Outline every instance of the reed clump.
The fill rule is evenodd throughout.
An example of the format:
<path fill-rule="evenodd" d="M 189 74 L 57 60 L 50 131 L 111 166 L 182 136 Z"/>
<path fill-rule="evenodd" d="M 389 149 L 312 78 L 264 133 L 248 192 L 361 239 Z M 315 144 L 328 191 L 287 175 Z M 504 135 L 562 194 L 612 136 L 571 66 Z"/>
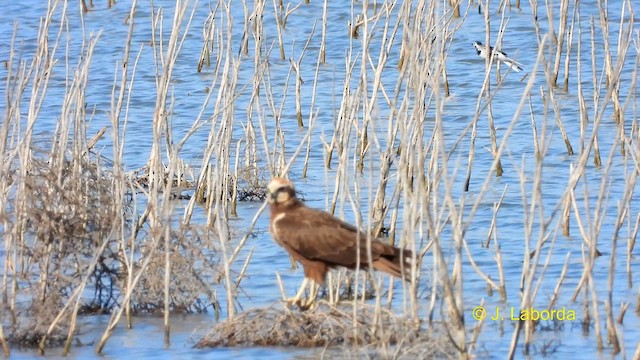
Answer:
<path fill-rule="evenodd" d="M 11 329 L 9 341 L 25 346 L 37 344 L 59 312 L 64 308 L 75 289 L 79 287 L 85 278 L 94 291 L 87 292 L 80 306 L 80 314 L 108 312 L 117 304 L 118 289 L 113 285 L 119 277 L 123 263 L 117 242 L 110 234 L 115 222 L 129 218 L 131 213 L 128 204 L 123 204 L 124 213 L 114 214 L 113 199 L 113 179 L 110 173 L 101 168 L 99 157 L 84 156 L 73 159 L 66 159 L 57 165 L 45 157 L 42 149 L 34 148 L 32 152 L 34 156 L 29 163 L 29 170 L 20 175 L 16 168 L 12 168 L 13 180 L 25 190 L 10 197 L 6 209 L 7 229 L 22 228 L 21 236 L 15 245 L 17 263 L 13 302 L 2 308 L 2 319 L 12 319 L 5 324 Z M 49 335 L 46 342 L 53 345 L 65 338 L 70 318 L 65 318 Z M 14 301 L 17 295 L 28 300 L 21 302 Z"/>
<path fill-rule="evenodd" d="M 205 313 L 211 310 L 215 311 L 217 316 L 220 308 L 216 294 L 211 288 L 211 283 L 220 283 L 222 270 L 215 252 L 219 251 L 213 244 L 214 238 L 211 231 L 202 226 L 183 226 L 171 231 L 171 238 L 169 251 L 171 268 L 169 307 L 172 313 Z M 141 250 L 141 259 L 149 258 L 147 269 L 141 276 L 137 285 L 133 290 L 130 302 L 131 309 L 134 314 L 151 314 L 162 313 L 165 307 L 164 280 L 164 275 L 166 264 L 164 243 L 160 243 L 156 250 L 144 245 Z M 122 288 L 126 288 L 126 278 L 121 278 L 118 285 Z M 142 260 L 136 265 L 140 266 Z"/>

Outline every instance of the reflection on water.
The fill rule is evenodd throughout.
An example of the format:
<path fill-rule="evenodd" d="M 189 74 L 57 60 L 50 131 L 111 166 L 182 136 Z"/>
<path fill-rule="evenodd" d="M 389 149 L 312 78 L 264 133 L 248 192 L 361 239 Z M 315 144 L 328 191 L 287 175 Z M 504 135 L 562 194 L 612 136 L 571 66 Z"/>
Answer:
<path fill-rule="evenodd" d="M 488 309 L 518 305 L 524 243 L 521 177 L 531 176 L 535 166 L 529 107 L 528 103 L 513 131 L 503 165 L 506 170 L 503 176 L 492 181 L 481 203 L 487 211 L 479 211 L 465 235 L 477 264 L 486 273 L 497 274 L 494 250 L 481 247 L 487 238 L 492 218 L 492 206 L 504 195 L 498 226 L 508 297 L 507 304 L 500 302 L 499 296 L 487 297 L 486 282 L 465 262 L 464 296 L 469 310 L 484 301 Z M 122 2 L 107 10 L 99 0 L 96 9 L 84 15 L 82 23 L 77 9 L 70 12 L 70 66 L 78 59 L 82 31 L 99 37 L 92 63 L 85 107 L 91 116 L 88 135 L 110 125 L 109 115 L 114 74 L 119 69 L 128 27 L 129 4 Z M 205 356 L 255 358 L 281 358 L 315 353 L 311 350 L 273 349 L 231 349 L 193 350 L 191 344 L 212 327 L 216 319 L 210 315 L 177 317 L 172 320 L 172 344 L 167 350 L 163 342 L 162 318 L 138 318 L 132 331 L 120 326 L 106 347 L 105 356 L 115 358 L 132 355 L 136 357 L 193 358 Z M 575 231 L 573 238 L 558 237 L 537 296 L 546 305 L 551 298 L 569 253 L 567 269 L 558 304 L 576 310 L 578 321 L 564 324 L 546 322 L 536 334 L 539 346 L 546 346 L 554 358 L 575 358 L 575 347 L 591 354 L 596 353 L 592 329 L 586 334 L 579 323 L 584 312 L 582 301 L 568 302 L 582 275 L 581 239 Z M 477 5 L 473 5 L 467 17 L 459 25 L 447 54 L 447 69 L 451 94 L 444 106 L 445 138 L 452 143 L 469 126 L 484 77 L 484 61 L 476 56 L 471 43 L 485 38 L 484 15 L 477 14 Z M 152 115 L 155 104 L 155 68 L 150 34 L 152 15 L 148 5 L 139 5 L 132 49 L 140 54 L 133 86 L 124 161 L 127 169 L 136 169 L 146 164 L 150 152 Z M 317 141 L 330 139 L 340 104 L 345 72 L 344 58 L 352 41 L 357 52 L 359 41 L 348 37 L 348 22 L 352 19 L 350 2 L 332 2 L 328 4 L 327 43 L 327 62 L 318 69 L 320 82 L 314 104 L 318 117 L 313 136 Z M 175 136 L 182 136 L 193 124 L 209 91 L 213 70 L 207 67 L 200 75 L 195 71 L 202 47 L 201 26 L 209 12 L 209 2 L 199 2 L 188 36 L 177 63 L 171 94 L 175 102 L 171 120 Z M 293 293 L 302 278 L 302 271 L 290 270 L 289 260 L 269 236 L 267 218 L 264 214 L 246 248 L 254 250 L 239 303 L 243 308 L 265 306 L 280 298 L 274 273 L 279 272 L 289 293 Z M 311 1 L 289 15 L 283 37 L 288 58 L 283 62 L 274 48 L 268 59 L 271 88 L 281 92 L 289 77 L 290 59 L 298 58 L 315 22 L 320 26 L 323 2 Z M 34 51 L 39 20 L 46 12 L 46 3 L 41 1 L 28 4 L 4 3 L 0 18 L 0 61 L 8 60 L 10 37 L 15 21 L 17 28 L 16 45 L 27 59 Z M 568 183 L 568 164 L 577 158 L 568 155 L 551 111 L 547 119 L 549 149 L 544 164 L 544 210 L 550 214 Z M 507 11 L 508 23 L 502 42 L 502 48 L 524 65 L 524 75 L 532 71 L 537 53 L 536 35 L 531 23 L 531 10 L 528 5 Z M 308 179 L 295 179 L 310 206 L 324 209 L 331 189 L 333 172 L 325 174 L 323 152 L 311 151 Z M 511 72 L 493 100 L 493 114 L 498 132 L 502 134 L 509 125 L 524 91 L 527 79 Z M 515 322 L 509 320 L 484 322 L 477 352 L 480 357 L 495 357 L 508 349 Z M 54 132 L 65 86 L 64 67 L 57 67 L 35 133 Z M 254 69 L 252 51 L 249 55 L 239 57 L 239 93 L 235 103 L 238 132 L 246 122 Z M 637 306 L 637 286 L 628 290 L 625 270 L 626 242 L 618 241 L 619 264 L 616 268 L 613 296 L 614 308 L 629 302 L 631 310 Z M 303 110 L 311 107 L 320 32 L 318 27 L 301 66 Z M 576 77 L 571 76 L 569 93 L 560 96 L 561 112 L 570 139 L 575 139 L 574 148 L 579 148 L 580 122 L 576 112 Z M 595 206 L 600 188 L 600 169 L 589 163 L 590 176 L 576 187 L 577 202 L 588 200 Z M 609 262 L 616 204 L 612 201 L 602 225 L 599 249 L 605 254 L 597 263 Z M 474 166 L 481 169 L 491 167 L 487 124 L 480 120 Z M 640 331 L 640 321 L 635 311 L 628 311 L 622 326 L 627 354 L 633 353 Z M 197 166 L 204 150 L 196 144 L 206 145 L 208 131 L 196 132 L 181 154 L 185 162 Z M 80 341 L 85 344 L 96 342 L 108 321 L 102 316 L 83 320 Z M 303 138 L 305 131 L 297 128 L 292 94 L 286 101 L 282 122 L 288 135 Z M 622 162 L 613 164 L 611 172 L 610 198 L 618 201 L 628 169 Z M 612 118 L 605 117 L 599 133 L 603 155 L 610 151 L 618 129 Z M 240 204 L 238 217 L 230 224 L 241 233 L 248 226 L 260 204 Z M 470 192 L 464 193 L 462 185 L 454 186 L 453 195 L 471 205 L 484 180 L 484 174 L 471 177 Z M 243 13 L 242 6 L 233 3 L 234 36 L 240 49 Z M 452 155 L 451 164 L 465 167 L 469 140 L 467 136 Z M 588 33 L 589 16 L 598 16 L 596 4 L 581 4 L 582 32 Z M 392 91 L 399 70 L 389 66 L 380 79 Z M 583 82 L 592 76 L 589 49 L 583 49 Z M 74 348 L 72 356 L 81 358 L 93 356 L 94 346 Z M 594 269 L 596 283 L 607 284 L 608 266 Z M 389 110 L 380 105 L 380 122 L 374 125 L 385 132 Z M 622 94 L 631 86 L 632 70 L 622 73 Z M 545 110 L 540 103 L 532 103 L 531 108 L 541 125 Z M 174 6 L 170 1 L 156 1 L 155 6 L 170 14 Z M 34 351 L 14 349 L 13 355 L 18 358 L 35 356 Z M 277 43 L 276 29 L 267 27 L 268 44 Z M 98 144 L 108 157 L 111 140 L 105 137 Z M 611 23 L 621 14 L 617 4 L 610 4 Z M 397 49 L 389 53 L 390 63 L 396 64 L 400 55 Z M 266 11 L 265 26 L 274 26 L 273 13 Z M 632 98 L 628 117 L 635 122 L 636 116 L 631 112 L 638 101 Z M 634 201 L 629 216 L 637 217 L 639 201 Z M 535 87 L 546 88 L 545 76 L 539 76 Z M 361 204 L 369 206 L 368 191 L 362 191 Z M 585 87 L 585 98 L 594 98 L 592 87 Z M 460 171 L 454 180 L 461 185 L 465 171 Z M 345 217 L 352 219 L 351 208 L 344 206 Z M 60 349 L 51 349 L 47 355 L 60 356 Z M 8 71 L 2 69 L 0 77 L 4 85 Z M 529 196 L 533 190 L 528 182 L 524 191 Z M 631 120 L 624 124 L 627 134 L 631 131 Z M 597 58 L 596 68 L 602 68 L 603 58 Z M 603 302 L 606 294 L 602 288 L 598 302 Z M 613 48 L 617 42 L 617 33 L 611 36 Z M 639 263 L 634 259 L 631 265 L 637 272 Z M 291 152 L 298 144 L 285 144 Z M 547 14 L 540 9 L 539 19 L 544 19 Z M 292 173 L 299 177 L 301 164 Z M 204 110 L 206 116 L 213 112 L 210 106 Z M 430 294 L 423 294 L 425 308 Z M 369 180 L 363 177 L 362 186 L 368 186 Z M 78 7 L 77 2 L 69 2 L 67 6 Z M 453 244 L 447 244 L 445 250 L 452 251 Z M 576 67 L 574 56 L 570 67 Z M 375 162 L 366 166 L 379 167 Z"/>

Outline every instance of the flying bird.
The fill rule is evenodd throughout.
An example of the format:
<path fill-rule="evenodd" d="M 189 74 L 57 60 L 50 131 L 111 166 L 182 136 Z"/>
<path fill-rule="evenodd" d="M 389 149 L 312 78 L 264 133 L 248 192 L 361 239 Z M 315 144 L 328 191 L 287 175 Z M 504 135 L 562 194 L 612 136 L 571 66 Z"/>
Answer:
<path fill-rule="evenodd" d="M 267 187 L 267 194 L 270 207 L 270 232 L 274 240 L 288 252 L 293 259 L 302 264 L 305 278 L 300 289 L 293 298 L 285 299 L 292 304 L 297 304 L 302 308 L 308 308 L 314 302 L 319 286 L 324 284 L 326 275 L 330 268 L 341 267 L 355 270 L 359 263 L 361 269 L 373 268 L 406 280 L 410 278 L 413 256 L 410 250 L 402 249 L 386 244 L 377 239 L 371 239 L 371 255 L 369 259 L 367 245 L 367 235 L 351 225 L 323 211 L 310 208 L 305 205 L 297 198 L 293 183 L 283 178 L 274 178 Z M 305 290 L 310 281 L 311 287 L 309 299 L 301 300 Z"/>
<path fill-rule="evenodd" d="M 523 65 L 508 57 L 506 53 L 502 51 L 494 49 L 493 47 L 484 45 L 481 42 L 475 41 L 473 45 L 477 53 L 477 55 L 484 59 L 486 59 L 489 54 L 490 57 L 489 50 L 493 55 L 494 59 L 503 62 L 513 70 L 517 72 L 523 71 L 521 66 Z"/>

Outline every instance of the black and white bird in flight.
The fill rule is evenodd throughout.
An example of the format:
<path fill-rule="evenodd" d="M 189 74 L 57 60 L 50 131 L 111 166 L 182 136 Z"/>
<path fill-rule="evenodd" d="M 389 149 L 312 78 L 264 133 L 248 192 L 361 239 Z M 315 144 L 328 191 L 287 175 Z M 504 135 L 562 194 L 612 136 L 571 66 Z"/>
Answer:
<path fill-rule="evenodd" d="M 484 45 L 480 42 L 476 41 L 472 43 L 479 57 L 485 59 L 490 55 L 489 50 L 494 54 L 494 59 L 503 62 L 513 70 L 517 72 L 523 71 L 521 66 L 523 65 L 508 57 L 506 53 L 502 51 L 494 49 L 493 47 Z"/>

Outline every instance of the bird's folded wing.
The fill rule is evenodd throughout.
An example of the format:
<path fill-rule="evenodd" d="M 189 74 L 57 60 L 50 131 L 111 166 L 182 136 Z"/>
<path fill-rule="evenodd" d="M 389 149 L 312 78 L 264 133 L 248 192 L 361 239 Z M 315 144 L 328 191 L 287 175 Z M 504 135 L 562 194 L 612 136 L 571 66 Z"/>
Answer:
<path fill-rule="evenodd" d="M 317 210 L 305 207 L 289 213 L 277 222 L 279 240 L 307 259 L 323 261 L 336 265 L 347 266 L 356 265 L 358 240 L 360 243 L 360 263 L 366 262 L 368 257 L 366 253 L 366 236 L 355 227 L 334 217 L 327 213 Z M 374 258 L 380 255 L 376 245 L 372 251 Z"/>

